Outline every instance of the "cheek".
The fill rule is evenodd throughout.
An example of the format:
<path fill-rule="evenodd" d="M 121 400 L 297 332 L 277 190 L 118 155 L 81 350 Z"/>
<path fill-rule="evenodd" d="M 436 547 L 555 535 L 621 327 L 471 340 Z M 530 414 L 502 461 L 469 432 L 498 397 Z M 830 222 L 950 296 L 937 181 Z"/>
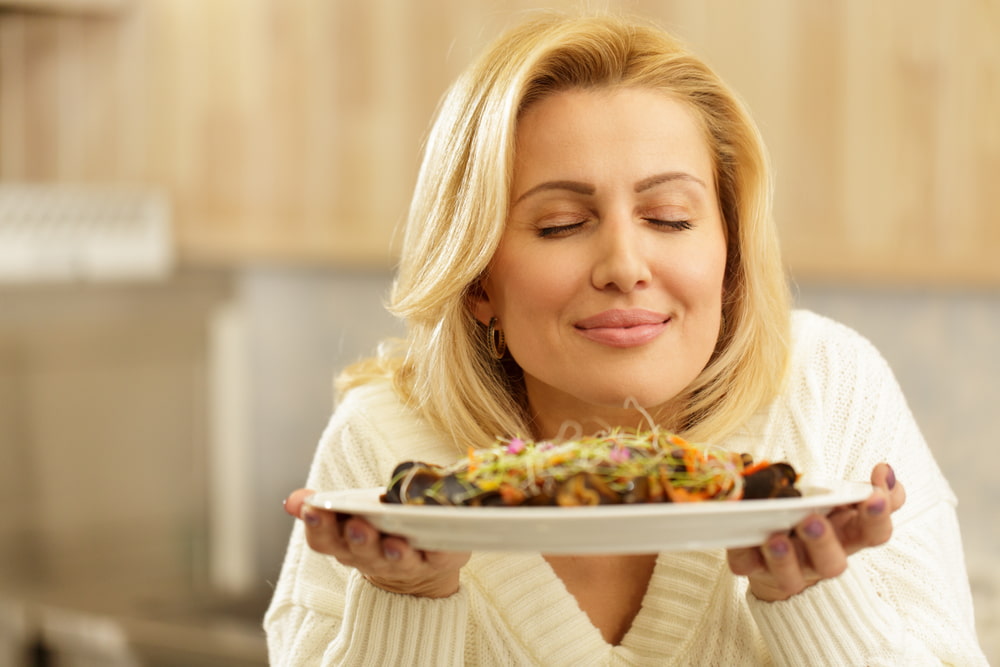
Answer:
<path fill-rule="evenodd" d="M 515 341 L 530 332 L 538 332 L 543 328 L 544 322 L 553 318 L 560 310 L 562 299 L 558 290 L 543 276 L 536 276 L 527 271 L 519 271 L 495 286 L 490 298 L 495 299 L 494 308 L 507 336 L 508 342 Z"/>
<path fill-rule="evenodd" d="M 709 251 L 681 253 L 672 253 L 669 260 L 661 263 L 661 270 L 669 291 L 684 301 L 689 309 L 716 309 L 720 307 L 724 291 L 726 254 L 712 247 Z"/>
<path fill-rule="evenodd" d="M 702 279 L 702 298 L 706 312 L 704 313 L 706 345 L 710 352 L 715 349 L 721 332 L 722 314 L 725 290 L 726 253 L 718 253 L 718 255 L 707 269 Z"/>
<path fill-rule="evenodd" d="M 572 266 L 551 253 L 536 255 L 521 253 L 515 258 L 500 253 L 495 259 L 490 277 L 486 284 L 488 295 L 505 327 L 523 326 L 527 324 L 542 325 L 540 318 L 544 315 L 549 318 L 563 310 L 562 306 L 571 299 L 575 291 L 573 286 L 576 279 L 571 273 Z"/>
<path fill-rule="evenodd" d="M 720 233 L 719 237 L 709 244 L 702 256 L 704 260 L 701 264 L 699 280 L 704 286 L 705 290 L 713 292 L 717 298 L 721 299 L 725 284 L 725 278 L 728 253 L 727 243 L 724 236 Z"/>

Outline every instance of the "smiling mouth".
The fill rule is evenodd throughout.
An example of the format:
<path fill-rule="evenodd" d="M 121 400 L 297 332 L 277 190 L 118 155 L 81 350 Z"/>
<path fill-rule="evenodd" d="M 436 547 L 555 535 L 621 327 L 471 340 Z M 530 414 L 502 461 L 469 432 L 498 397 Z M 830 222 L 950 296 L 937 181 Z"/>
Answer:
<path fill-rule="evenodd" d="M 665 330 L 671 320 L 669 316 L 651 311 L 641 310 L 609 310 L 579 321 L 574 326 L 583 337 L 601 344 L 621 348 L 643 345 L 655 339 Z"/>

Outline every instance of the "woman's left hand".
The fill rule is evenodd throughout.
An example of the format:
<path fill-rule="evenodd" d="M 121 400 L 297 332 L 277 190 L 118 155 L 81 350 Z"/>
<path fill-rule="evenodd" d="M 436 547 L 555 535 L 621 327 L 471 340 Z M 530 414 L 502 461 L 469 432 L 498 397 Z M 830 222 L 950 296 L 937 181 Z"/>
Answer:
<path fill-rule="evenodd" d="M 891 514 L 905 503 L 905 491 L 888 464 L 882 463 L 874 468 L 871 476 L 874 492 L 861 503 L 836 509 L 826 516 L 814 514 L 801 521 L 791 533 L 775 533 L 760 547 L 729 549 L 728 554 L 729 567 L 736 574 L 748 577 L 751 591 L 759 599 L 766 601 L 785 600 L 821 580 L 837 576 L 846 569 L 848 556 L 862 549 L 884 543 L 890 538 L 893 528 Z"/>

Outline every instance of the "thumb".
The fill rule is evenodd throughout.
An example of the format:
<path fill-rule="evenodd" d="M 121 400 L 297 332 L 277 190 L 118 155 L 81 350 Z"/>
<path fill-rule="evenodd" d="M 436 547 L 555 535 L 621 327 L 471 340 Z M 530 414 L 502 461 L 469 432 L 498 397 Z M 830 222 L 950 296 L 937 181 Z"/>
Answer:
<path fill-rule="evenodd" d="M 315 493 L 309 489 L 298 489 L 290 494 L 283 502 L 285 512 L 291 516 L 300 519 L 305 499 Z"/>

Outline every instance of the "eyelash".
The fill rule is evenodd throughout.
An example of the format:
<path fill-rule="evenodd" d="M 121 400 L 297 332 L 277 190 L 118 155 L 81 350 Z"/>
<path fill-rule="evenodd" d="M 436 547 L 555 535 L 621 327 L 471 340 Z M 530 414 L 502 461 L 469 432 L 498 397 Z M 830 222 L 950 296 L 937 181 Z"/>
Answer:
<path fill-rule="evenodd" d="M 540 228 L 537 232 L 538 237 L 543 238 L 550 238 L 557 237 L 571 233 L 583 226 L 586 222 L 582 222 Z M 685 220 L 663 220 L 652 218 L 645 218 L 647 222 L 658 228 L 681 231 L 693 229 L 692 222 Z"/>
<path fill-rule="evenodd" d="M 691 222 L 687 220 L 664 220 L 647 218 L 646 221 L 658 227 L 679 230 L 689 230 L 693 228 L 693 226 Z"/>
<path fill-rule="evenodd" d="M 585 222 L 579 222 L 563 225 L 557 225 L 539 228 L 537 234 L 539 238 L 552 238 L 562 236 L 582 227 Z"/>

